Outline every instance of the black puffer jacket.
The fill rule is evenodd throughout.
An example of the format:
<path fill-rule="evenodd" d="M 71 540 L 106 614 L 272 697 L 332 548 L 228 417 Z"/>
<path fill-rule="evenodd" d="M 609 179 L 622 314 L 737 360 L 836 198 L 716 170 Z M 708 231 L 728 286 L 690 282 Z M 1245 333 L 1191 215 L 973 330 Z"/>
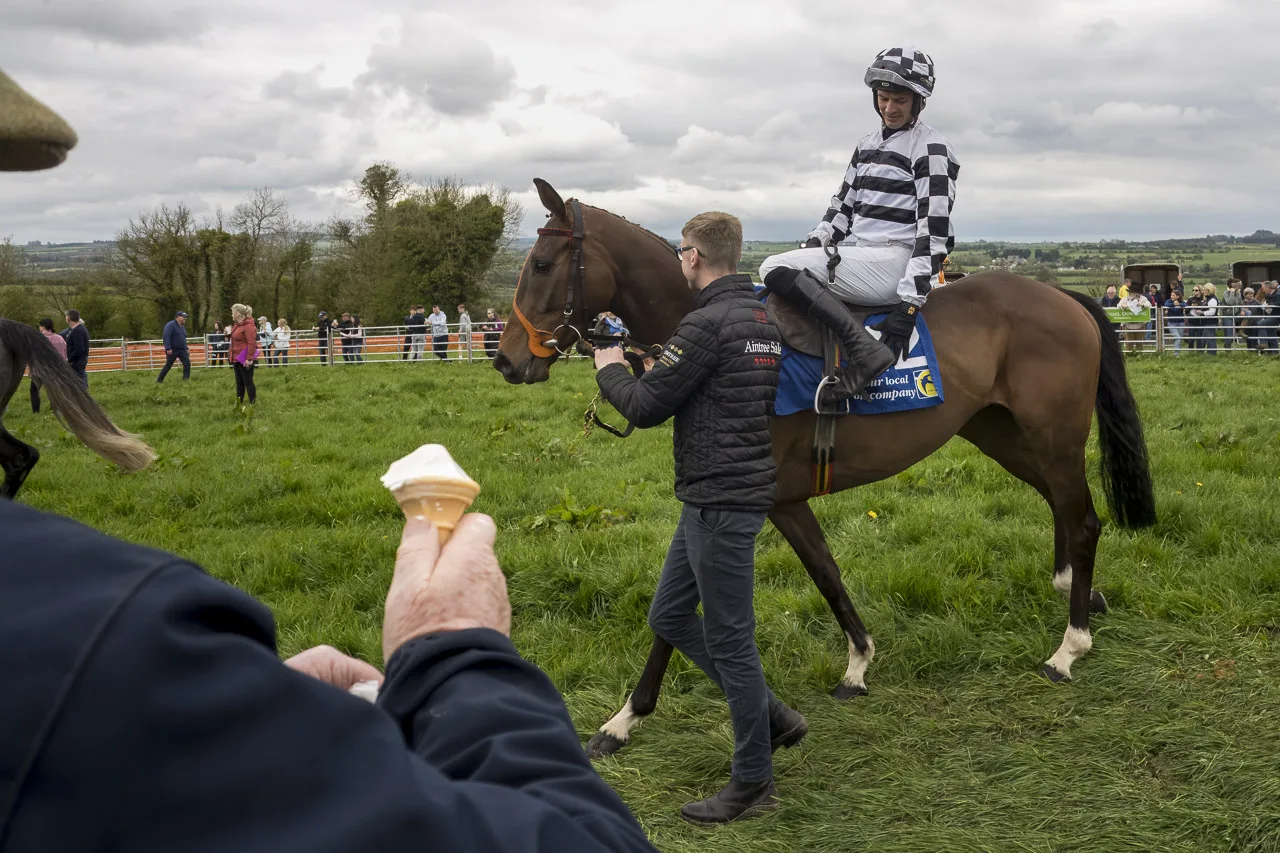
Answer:
<path fill-rule="evenodd" d="M 683 319 L 652 370 L 637 379 L 622 365 L 607 365 L 596 374 L 603 396 L 626 418 L 640 428 L 656 426 L 674 415 L 675 496 L 687 504 L 745 510 L 767 510 L 773 506 L 776 489 L 776 473 L 768 427 L 778 382 L 782 340 L 776 327 L 769 321 L 747 275 L 731 275 L 716 280 L 699 293 L 695 309 Z"/>

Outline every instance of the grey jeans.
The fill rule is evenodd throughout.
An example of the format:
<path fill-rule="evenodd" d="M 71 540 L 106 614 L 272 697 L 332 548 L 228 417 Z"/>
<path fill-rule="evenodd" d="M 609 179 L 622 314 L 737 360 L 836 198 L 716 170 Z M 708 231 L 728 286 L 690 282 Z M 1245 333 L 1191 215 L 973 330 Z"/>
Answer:
<path fill-rule="evenodd" d="M 649 614 L 650 628 L 691 660 L 723 690 L 728 703 L 735 736 L 732 777 L 748 784 L 772 778 L 769 711 L 778 702 L 767 687 L 755 639 L 755 621 L 753 605 L 755 541 L 767 514 L 685 505 L 667 555 Z M 700 601 L 704 610 L 701 618 L 696 611 Z"/>

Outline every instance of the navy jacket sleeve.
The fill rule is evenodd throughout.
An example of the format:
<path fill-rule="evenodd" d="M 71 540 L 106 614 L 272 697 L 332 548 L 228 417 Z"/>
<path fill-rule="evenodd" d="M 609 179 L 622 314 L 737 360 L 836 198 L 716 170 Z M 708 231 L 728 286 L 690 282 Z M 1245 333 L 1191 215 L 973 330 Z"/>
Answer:
<path fill-rule="evenodd" d="M 719 360 L 718 330 L 705 316 L 695 312 L 686 316 L 651 369 L 637 379 L 623 364 L 606 365 L 595 374 L 603 397 L 631 423 L 640 429 L 659 425 L 671 417 L 715 369 Z"/>
<path fill-rule="evenodd" d="M 283 666 L 275 655 L 272 619 L 265 607 L 188 564 L 176 561 L 156 568 L 113 613 L 67 683 L 18 784 L 16 806 L 7 818 L 0 807 L 0 850 L 271 851 L 634 851 L 652 850 L 638 824 L 586 760 L 558 694 L 548 680 L 495 632 L 473 631 L 419 639 L 394 655 L 380 708 Z"/>
<path fill-rule="evenodd" d="M 166 351 L 175 349 L 175 337 L 176 321 L 170 320 L 165 326 L 163 330 L 163 347 Z"/>

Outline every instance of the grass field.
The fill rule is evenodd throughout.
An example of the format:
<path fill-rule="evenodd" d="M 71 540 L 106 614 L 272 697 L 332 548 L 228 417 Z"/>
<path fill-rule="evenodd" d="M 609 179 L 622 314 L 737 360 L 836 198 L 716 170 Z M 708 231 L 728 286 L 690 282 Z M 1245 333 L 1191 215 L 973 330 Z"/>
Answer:
<path fill-rule="evenodd" d="M 1089 851 L 1259 851 L 1280 849 L 1280 515 L 1277 511 L 1280 363 L 1241 356 L 1131 360 L 1131 378 L 1147 424 L 1161 519 L 1157 527 L 1136 534 L 1105 528 L 1095 577 L 1113 610 L 1094 622 L 1094 650 L 1074 668 L 1076 683 L 1052 687 L 1034 674 L 1062 637 L 1067 608 L 1049 586 L 1052 537 L 1048 510 L 1035 494 L 959 439 L 899 477 L 814 504 L 877 647 L 866 699 L 840 704 L 826 695 L 845 668 L 845 646 L 826 606 L 779 535 L 767 526 L 758 553 L 759 642 L 769 681 L 811 720 L 810 738 L 775 762 L 783 808 L 773 816 L 714 831 L 687 826 L 677 815 L 682 802 L 714 791 L 727 776 L 732 736 L 722 696 L 678 655 L 656 714 L 638 729 L 630 747 L 599 766 L 663 850 Z M 150 374 L 93 375 L 92 391 L 122 426 L 144 433 L 162 455 L 155 467 L 138 475 L 119 474 L 64 433 L 50 414 L 32 416 L 22 387 L 5 420 L 11 430 L 45 454 L 20 499 L 132 541 L 172 550 L 258 597 L 275 609 L 284 655 L 323 641 L 380 663 L 379 618 L 401 524 L 400 512 L 377 480 L 389 462 L 426 441 L 445 443 L 484 489 L 474 508 L 494 515 L 514 608 L 514 640 L 561 688 L 584 739 L 622 703 L 648 648 L 645 613 L 679 508 L 672 495 L 669 427 L 618 440 L 599 432 L 579 442 L 581 413 L 595 390 L 588 365 L 557 366 L 546 386 L 511 388 L 484 366 L 425 364 L 259 370 L 260 403 L 251 422 L 234 412 L 231 375 L 199 369 L 185 386 L 173 376 L 161 387 Z"/>

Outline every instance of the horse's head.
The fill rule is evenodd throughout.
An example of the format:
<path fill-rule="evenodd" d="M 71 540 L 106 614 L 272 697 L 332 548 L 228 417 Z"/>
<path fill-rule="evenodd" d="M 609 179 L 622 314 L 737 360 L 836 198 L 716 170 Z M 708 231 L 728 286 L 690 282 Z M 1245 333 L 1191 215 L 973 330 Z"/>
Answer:
<path fill-rule="evenodd" d="M 549 215 L 546 225 L 538 230 L 538 238 L 528 255 L 518 278 L 512 313 L 501 338 L 494 365 L 511 384 L 546 381 L 551 363 L 583 339 L 596 313 L 606 309 L 613 295 L 614 283 L 607 257 L 596 239 L 588 240 L 586 213 L 575 199 L 568 206 L 553 187 L 543 179 L 534 179 L 540 198 Z"/>
<path fill-rule="evenodd" d="M 539 196 L 549 215 L 520 272 L 511 316 L 502 335 L 494 365 L 510 384 L 546 381 L 550 365 L 586 337 L 597 315 L 606 309 L 619 314 L 636 339 L 649 343 L 663 343 L 692 303 L 680 269 L 679 259 L 665 241 L 604 211 L 583 205 L 573 199 L 567 204 L 547 181 L 534 179 Z"/>

